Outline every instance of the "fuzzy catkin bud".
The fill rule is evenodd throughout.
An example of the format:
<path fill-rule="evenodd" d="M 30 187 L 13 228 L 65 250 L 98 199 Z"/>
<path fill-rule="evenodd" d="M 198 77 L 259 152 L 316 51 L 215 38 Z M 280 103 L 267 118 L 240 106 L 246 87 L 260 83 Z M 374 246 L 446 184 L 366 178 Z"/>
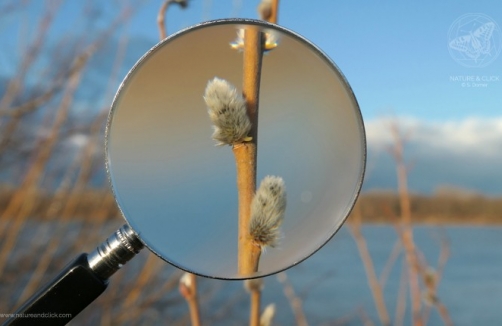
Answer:
<path fill-rule="evenodd" d="M 192 280 L 189 273 L 185 272 L 181 278 L 180 277 L 179 286 L 179 291 L 184 298 L 187 299 L 191 298 L 194 296 Z"/>
<path fill-rule="evenodd" d="M 267 246 L 274 247 L 277 245 L 280 237 L 279 229 L 283 221 L 286 207 L 286 193 L 283 179 L 275 176 L 266 176 L 262 181 L 252 201 L 251 206 L 250 234 L 254 242 L 263 249 Z"/>
<path fill-rule="evenodd" d="M 237 92 L 236 88 L 226 81 L 215 77 L 214 79 L 208 82 L 205 92 L 204 99 L 207 106 L 209 116 L 214 126 L 214 131 L 212 138 L 218 142 L 217 145 L 231 145 L 245 141 L 251 128 L 251 123 L 246 111 L 246 104 L 244 98 Z"/>
<path fill-rule="evenodd" d="M 270 0 L 262 0 L 259 4 L 257 10 L 261 20 L 263 20 L 267 21 L 270 19 L 272 11 L 272 1 Z"/>
<path fill-rule="evenodd" d="M 274 49 L 278 46 L 279 35 L 275 32 L 269 30 L 264 32 L 264 36 L 265 40 L 262 50 L 266 53 Z M 239 51 L 243 51 L 244 47 L 244 43 L 245 29 L 237 29 L 237 37 L 234 41 L 230 43 L 231 48 Z"/>
<path fill-rule="evenodd" d="M 274 317 L 275 313 L 275 304 L 271 303 L 273 304 L 266 305 L 268 306 L 264 309 L 262 314 L 260 318 L 260 326 L 268 326 L 272 325 L 272 321 Z"/>

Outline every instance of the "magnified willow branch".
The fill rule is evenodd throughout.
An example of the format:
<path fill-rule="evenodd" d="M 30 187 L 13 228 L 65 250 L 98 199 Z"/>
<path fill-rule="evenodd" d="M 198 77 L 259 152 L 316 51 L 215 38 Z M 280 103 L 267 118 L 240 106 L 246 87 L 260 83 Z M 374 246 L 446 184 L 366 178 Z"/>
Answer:
<path fill-rule="evenodd" d="M 209 117 L 213 123 L 214 132 L 212 138 L 217 141 L 217 145 L 231 145 L 236 147 L 253 139 L 247 135 L 251 129 L 251 123 L 247 115 L 243 97 L 238 94 L 236 88 L 223 79 L 215 78 L 207 84 L 204 97 L 208 110 Z M 253 246 L 260 249 L 256 254 L 254 271 L 256 271 L 260 254 L 267 246 L 274 247 L 278 244 L 280 234 L 279 229 L 283 220 L 286 207 L 286 193 L 283 179 L 275 176 L 268 176 L 263 179 L 250 204 L 250 218 L 247 231 Z"/>
<path fill-rule="evenodd" d="M 208 113 L 214 127 L 213 139 L 217 141 L 217 145 L 231 145 L 233 150 L 236 162 L 239 213 L 238 240 L 238 273 L 245 276 L 257 272 L 261 253 L 266 246 L 275 246 L 279 237 L 279 228 L 283 218 L 286 203 L 285 198 L 284 183 L 281 178 L 271 177 L 264 182 L 264 189 L 258 198 L 253 221 L 251 208 L 256 188 L 256 170 L 258 127 L 258 109 L 262 56 L 265 49 L 265 39 L 260 29 L 255 26 L 251 26 L 238 33 L 243 33 L 242 38 L 237 47 L 231 44 L 232 48 L 243 49 L 243 96 L 239 95 L 235 87 L 223 79 L 215 78 L 208 82 L 204 95 L 204 99 L 208 108 Z M 270 203 L 265 200 L 270 195 L 278 197 L 274 199 Z M 272 214 L 272 208 L 268 207 L 274 207 L 280 211 Z"/>

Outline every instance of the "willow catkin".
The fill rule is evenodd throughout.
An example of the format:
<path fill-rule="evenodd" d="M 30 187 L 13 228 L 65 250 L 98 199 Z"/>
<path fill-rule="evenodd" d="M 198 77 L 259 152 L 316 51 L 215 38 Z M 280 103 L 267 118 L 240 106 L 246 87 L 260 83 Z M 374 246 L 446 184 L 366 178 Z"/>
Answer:
<path fill-rule="evenodd" d="M 258 245 L 263 249 L 268 246 L 273 247 L 277 246 L 280 238 L 280 227 L 283 221 L 286 207 L 286 193 L 283 179 L 275 176 L 266 176 L 262 181 L 252 201 L 251 206 L 250 234 L 254 243 Z"/>
<path fill-rule="evenodd" d="M 279 39 L 279 35 L 274 31 L 270 30 L 266 30 L 263 34 L 264 34 L 264 42 L 262 45 L 262 50 L 266 53 L 274 49 L 278 46 Z M 244 43 L 245 29 L 237 29 L 237 37 L 234 41 L 229 44 L 231 48 L 240 52 L 244 50 Z"/>
<path fill-rule="evenodd" d="M 214 130 L 212 138 L 219 143 L 216 145 L 231 145 L 248 140 L 247 136 L 251 128 L 251 123 L 246 111 L 246 104 L 244 98 L 237 92 L 236 88 L 225 80 L 216 77 L 208 83 L 205 91 L 204 98 L 205 102 L 208 108 L 208 113 L 213 125 Z"/>

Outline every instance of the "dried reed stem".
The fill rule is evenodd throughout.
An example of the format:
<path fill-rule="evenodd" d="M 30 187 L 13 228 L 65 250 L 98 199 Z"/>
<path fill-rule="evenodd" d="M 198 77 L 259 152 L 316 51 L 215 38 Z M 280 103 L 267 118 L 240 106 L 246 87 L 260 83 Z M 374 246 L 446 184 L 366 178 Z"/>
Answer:
<path fill-rule="evenodd" d="M 382 270 L 380 274 L 379 281 L 382 288 L 383 289 L 385 288 L 387 281 L 395 263 L 397 259 L 401 253 L 402 248 L 402 244 L 398 238 L 395 243 L 387 261 Z"/>
<path fill-rule="evenodd" d="M 441 239 L 441 248 L 436 271 L 428 271 L 433 273 L 429 274 L 426 267 L 425 271 L 422 271 L 423 282 L 426 288 L 426 294 L 429 298 L 431 305 L 425 305 L 423 319 L 426 326 L 430 313 L 432 307 L 436 308 L 445 325 L 448 326 L 453 325 L 452 321 L 449 315 L 448 309 L 442 304 L 437 295 L 437 289 L 439 285 L 445 265 L 449 257 L 450 252 L 448 240 Z"/>
<path fill-rule="evenodd" d="M 407 292 L 407 282 L 408 280 L 406 276 L 407 272 L 406 271 L 407 267 L 405 262 L 403 262 L 401 271 L 401 275 L 400 277 L 398 295 L 396 308 L 395 315 L 394 325 L 398 326 L 403 325 L 404 318 L 406 310 L 406 304 L 407 300 L 406 296 Z"/>
<path fill-rule="evenodd" d="M 1 220 L 14 219 L 13 224 L 5 236 L 4 242 L 0 252 L 0 273 L 2 272 L 13 249 L 19 233 L 25 221 L 31 213 L 34 205 L 32 200 L 26 200 L 35 190 L 44 172 L 44 169 L 56 144 L 60 130 L 67 117 L 69 109 L 72 103 L 74 94 L 79 84 L 82 70 L 81 70 L 69 79 L 67 88 L 64 94 L 47 138 L 42 144 L 25 176 L 23 181 L 19 189 L 14 195 L 5 210 L 0 217 Z M 86 62 L 87 58 L 80 59 Z"/>
<path fill-rule="evenodd" d="M 355 205 L 353 220 L 349 225 L 351 230 L 364 266 L 368 282 L 381 324 L 386 326 L 391 324 L 384 297 L 381 285 L 377 277 L 371 256 L 368 249 L 365 239 L 360 230 L 361 224 L 361 210 L 360 205 Z"/>
<path fill-rule="evenodd" d="M 249 136 L 252 137 L 252 141 L 233 145 L 233 151 L 235 156 L 237 172 L 238 204 L 239 217 L 238 242 L 238 273 L 243 276 L 252 274 L 257 271 L 261 252 L 261 248 L 252 242 L 249 232 L 251 203 L 256 189 L 256 170 L 257 148 L 258 112 L 259 91 L 262 59 L 262 35 L 258 28 L 252 27 L 248 27 L 245 31 L 244 42 L 243 65 L 243 96 L 246 102 L 246 110 L 252 126 Z"/>
<path fill-rule="evenodd" d="M 302 300 L 296 295 L 292 285 L 289 281 L 285 272 L 280 272 L 277 276 L 278 281 L 283 285 L 283 290 L 285 295 L 289 302 L 295 316 L 296 322 L 298 326 L 307 326 L 308 324 L 307 320 L 304 313 L 302 306 Z"/>
<path fill-rule="evenodd" d="M 443 321 L 445 326 L 453 326 L 453 322 L 450 317 L 448 311 L 448 310 L 445 305 L 440 302 L 437 302 L 436 305 L 436 309 L 437 309 L 440 316 Z"/>
<path fill-rule="evenodd" d="M 418 264 L 415 245 L 413 237 L 413 230 L 411 224 L 411 206 L 407 183 L 407 168 L 404 159 L 404 154 L 403 136 L 401 136 L 396 122 L 389 126 L 394 139 L 394 144 L 392 149 L 392 153 L 396 164 L 396 168 L 398 184 L 398 190 L 400 201 L 402 227 L 401 232 L 401 238 L 405 252 L 406 259 L 408 266 L 408 272 L 411 300 L 413 325 L 418 326 L 423 325 L 423 319 L 421 313 L 421 300 L 420 287 L 418 277 Z"/>
<path fill-rule="evenodd" d="M 189 307 L 191 321 L 193 326 L 200 326 L 200 311 L 198 302 L 197 285 L 197 279 L 196 275 L 186 272 L 180 282 L 179 288 L 180 292 L 187 302 Z M 184 9 L 187 5 L 187 0 L 165 0 L 162 5 L 160 9 L 157 17 L 157 21 L 159 32 L 160 40 L 161 40 L 167 37 L 167 33 L 165 25 L 165 15 L 168 7 L 171 3 L 176 2 Z"/>
<path fill-rule="evenodd" d="M 100 129 L 106 120 L 108 107 L 104 107 L 101 113 L 92 123 L 90 129 L 90 138 L 83 150 L 74 160 L 68 169 L 47 211 L 47 216 L 48 220 L 52 220 L 59 213 L 61 222 L 65 221 L 75 216 L 77 203 L 82 199 L 79 195 L 85 187 L 89 180 L 91 175 L 91 168 L 94 150 L 99 134 Z M 23 290 L 17 302 L 17 305 L 26 300 L 29 294 L 35 291 L 47 270 L 57 249 L 61 246 L 59 237 L 52 237 L 41 255 L 29 281 Z M 119 52 L 117 54 L 113 71 L 108 87 L 110 92 L 112 88 L 111 85 L 115 85 L 115 80 L 125 49 L 126 42 L 121 40 Z M 80 172 L 72 189 L 70 189 L 70 184 L 75 172 L 80 166 Z M 60 223 L 56 232 L 65 233 L 64 229 L 67 223 Z M 77 239 L 86 239 L 83 237 L 77 237 Z"/>
<path fill-rule="evenodd" d="M 26 51 L 22 51 L 23 55 L 21 59 L 20 67 L 17 69 L 15 77 L 9 81 L 4 94 L 0 100 L 0 112 L 7 112 L 5 109 L 9 107 L 20 93 L 22 89 L 23 84 L 22 84 L 30 68 L 33 66 L 34 62 L 39 56 L 44 44 L 47 39 L 46 35 L 52 24 L 57 11 L 62 1 L 52 2 L 46 4 L 47 7 L 35 30 L 37 34 L 32 38 L 33 42 L 30 43 Z"/>
<path fill-rule="evenodd" d="M 140 299 L 144 292 L 146 285 L 154 278 L 157 273 L 160 266 L 159 261 L 155 255 L 149 253 L 147 259 L 144 263 L 141 270 L 138 275 L 128 292 L 127 296 L 122 300 L 121 311 L 124 312 L 117 321 L 117 323 L 123 323 L 130 320 L 134 317 L 136 312 L 135 308 L 140 301 Z"/>

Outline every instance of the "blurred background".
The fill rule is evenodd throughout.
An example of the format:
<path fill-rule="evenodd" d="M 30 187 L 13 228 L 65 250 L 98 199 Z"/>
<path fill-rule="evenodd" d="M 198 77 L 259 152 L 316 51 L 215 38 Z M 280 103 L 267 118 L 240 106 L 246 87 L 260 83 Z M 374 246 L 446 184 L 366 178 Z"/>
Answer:
<path fill-rule="evenodd" d="M 346 224 L 326 246 L 299 266 L 265 279 L 261 305 L 275 304 L 274 325 L 473 325 L 499 325 L 502 320 L 502 173 L 499 166 L 502 161 L 502 57 L 502 13 L 495 1 L 426 1 L 411 3 L 392 1 L 381 3 L 282 0 L 279 4 L 278 23 L 314 42 L 337 64 L 353 88 L 365 122 L 368 147 L 367 172 L 361 196 Z M 0 314 L 11 312 L 54 275 L 79 252 L 90 251 L 123 223 L 109 188 L 104 167 L 104 127 L 113 96 L 128 71 L 161 38 L 157 15 L 163 13 L 167 35 L 205 20 L 234 17 L 257 18 L 260 1 L 227 0 L 147 1 L 5 1 L 0 4 Z M 115 274 L 107 291 L 71 323 L 76 325 L 157 324 L 190 325 L 187 304 L 177 290 L 181 272 L 146 251 Z M 199 279 L 199 302 L 203 325 L 245 325 L 249 314 L 249 297 L 241 283 Z"/>

